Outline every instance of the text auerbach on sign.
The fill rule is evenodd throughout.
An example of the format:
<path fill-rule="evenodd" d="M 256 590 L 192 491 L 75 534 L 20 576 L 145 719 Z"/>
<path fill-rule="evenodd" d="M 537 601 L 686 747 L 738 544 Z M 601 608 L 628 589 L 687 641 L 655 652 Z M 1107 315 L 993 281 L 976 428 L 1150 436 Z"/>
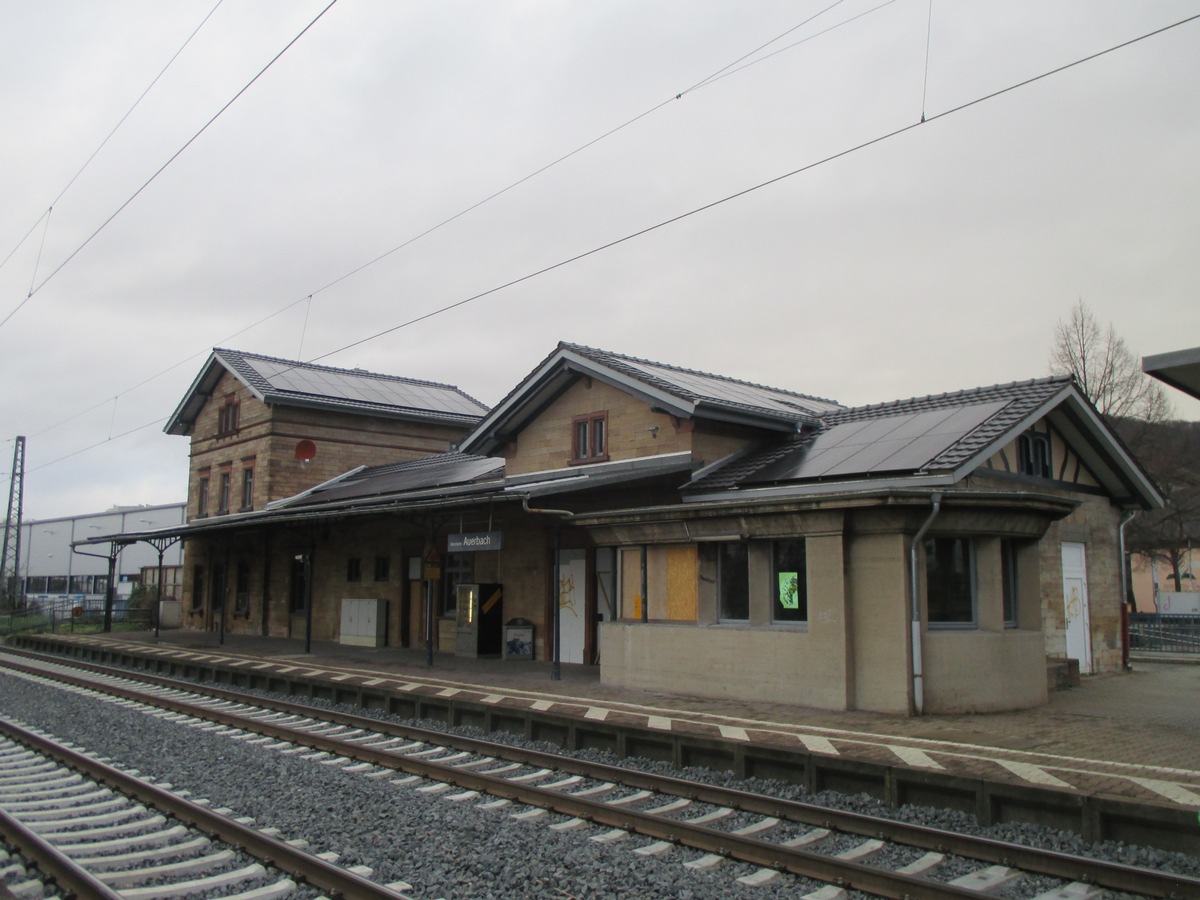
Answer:
<path fill-rule="evenodd" d="M 502 549 L 502 531 L 454 534 L 448 536 L 447 552 L 452 553 L 478 552 Z"/>

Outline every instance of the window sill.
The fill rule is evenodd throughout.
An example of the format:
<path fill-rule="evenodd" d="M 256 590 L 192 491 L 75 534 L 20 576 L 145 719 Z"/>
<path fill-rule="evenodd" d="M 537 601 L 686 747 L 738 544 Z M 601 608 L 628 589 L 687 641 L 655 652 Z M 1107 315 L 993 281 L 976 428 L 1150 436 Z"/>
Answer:
<path fill-rule="evenodd" d="M 578 466 L 606 462 L 610 459 L 609 454 L 604 455 L 584 458 L 571 457 L 567 462 L 568 466 Z"/>

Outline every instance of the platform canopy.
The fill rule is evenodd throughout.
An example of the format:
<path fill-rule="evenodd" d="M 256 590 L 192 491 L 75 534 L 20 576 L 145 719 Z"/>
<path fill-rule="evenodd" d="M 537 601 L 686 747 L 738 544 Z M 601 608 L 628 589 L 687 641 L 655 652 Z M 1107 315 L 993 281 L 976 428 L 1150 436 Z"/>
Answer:
<path fill-rule="evenodd" d="M 1143 371 L 1155 378 L 1195 398 L 1200 399 L 1200 347 L 1143 357 L 1142 365 Z"/>

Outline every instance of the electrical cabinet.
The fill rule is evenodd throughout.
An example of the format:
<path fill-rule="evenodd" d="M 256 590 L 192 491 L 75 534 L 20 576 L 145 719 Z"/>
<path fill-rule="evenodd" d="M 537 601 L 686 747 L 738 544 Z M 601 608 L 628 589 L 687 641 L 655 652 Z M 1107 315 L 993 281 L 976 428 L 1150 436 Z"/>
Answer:
<path fill-rule="evenodd" d="M 385 645 L 386 625 L 386 601 L 381 599 L 369 599 L 343 598 L 341 612 L 340 643 L 359 646 L 380 647 Z"/>

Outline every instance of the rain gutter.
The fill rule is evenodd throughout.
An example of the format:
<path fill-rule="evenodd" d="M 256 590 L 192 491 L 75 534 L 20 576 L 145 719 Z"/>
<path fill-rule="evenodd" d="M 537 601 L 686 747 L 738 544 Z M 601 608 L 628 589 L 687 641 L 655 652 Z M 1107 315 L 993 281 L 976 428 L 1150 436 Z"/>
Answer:
<path fill-rule="evenodd" d="M 1127 570 L 1128 562 L 1125 538 L 1125 529 L 1136 513 L 1136 510 L 1128 510 L 1119 525 L 1119 545 L 1122 611 L 1121 619 L 1122 625 L 1121 633 L 1122 665 L 1127 671 L 1130 667 L 1129 658 L 1130 649 L 1129 626 L 1130 599 L 1128 595 L 1128 574 Z"/>

